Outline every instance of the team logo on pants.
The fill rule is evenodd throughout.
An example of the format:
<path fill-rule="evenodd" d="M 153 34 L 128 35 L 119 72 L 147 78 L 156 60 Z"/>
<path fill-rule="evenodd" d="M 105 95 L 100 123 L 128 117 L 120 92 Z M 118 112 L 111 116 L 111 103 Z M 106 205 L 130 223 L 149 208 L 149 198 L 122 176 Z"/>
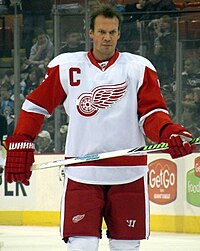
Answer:
<path fill-rule="evenodd" d="M 81 214 L 83 215 L 77 215 L 72 218 L 72 222 L 75 223 L 77 223 L 82 220 L 85 216 L 85 214 Z"/>
<path fill-rule="evenodd" d="M 110 107 L 115 103 L 119 101 L 125 94 L 127 90 L 127 86 L 128 87 L 126 82 L 121 83 L 113 85 L 105 85 L 94 88 L 91 92 L 81 94 L 78 98 L 76 103 L 78 112 L 83 116 L 89 117 L 94 115 L 101 109 L 109 108 Z"/>

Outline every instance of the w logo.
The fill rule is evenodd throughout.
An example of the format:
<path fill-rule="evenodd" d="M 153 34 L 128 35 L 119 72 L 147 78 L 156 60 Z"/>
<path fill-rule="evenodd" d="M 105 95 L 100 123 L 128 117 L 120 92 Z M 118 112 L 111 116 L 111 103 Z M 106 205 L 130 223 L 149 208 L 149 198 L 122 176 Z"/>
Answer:
<path fill-rule="evenodd" d="M 134 228 L 136 223 L 136 220 L 128 220 L 126 221 L 128 225 L 128 227 L 130 227 Z"/>

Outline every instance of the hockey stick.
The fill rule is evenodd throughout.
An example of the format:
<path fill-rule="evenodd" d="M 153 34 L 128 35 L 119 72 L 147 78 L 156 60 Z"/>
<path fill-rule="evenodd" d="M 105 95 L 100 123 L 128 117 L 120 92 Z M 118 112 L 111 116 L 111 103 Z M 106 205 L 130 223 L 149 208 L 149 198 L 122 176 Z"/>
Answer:
<path fill-rule="evenodd" d="M 126 156 L 134 154 L 140 154 L 162 150 L 164 150 L 168 149 L 168 144 L 166 143 L 160 143 L 158 144 L 152 144 L 141 147 L 132 148 L 128 149 L 120 150 L 104 153 L 89 155 L 61 160 L 59 160 L 38 164 L 36 164 L 31 167 L 31 170 L 37 170 L 55 167 L 71 165 L 90 161 L 94 161 L 104 159 L 122 156 Z M 200 144 L 200 137 L 196 138 L 194 138 L 188 143 L 193 144 Z"/>

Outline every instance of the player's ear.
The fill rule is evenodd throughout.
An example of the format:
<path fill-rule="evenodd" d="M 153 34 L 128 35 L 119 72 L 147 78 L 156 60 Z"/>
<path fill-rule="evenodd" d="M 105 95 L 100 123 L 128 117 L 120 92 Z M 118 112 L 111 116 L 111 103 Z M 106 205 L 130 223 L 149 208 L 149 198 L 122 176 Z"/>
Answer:
<path fill-rule="evenodd" d="M 92 40 L 94 36 L 94 33 L 92 29 L 89 30 L 89 35 Z"/>

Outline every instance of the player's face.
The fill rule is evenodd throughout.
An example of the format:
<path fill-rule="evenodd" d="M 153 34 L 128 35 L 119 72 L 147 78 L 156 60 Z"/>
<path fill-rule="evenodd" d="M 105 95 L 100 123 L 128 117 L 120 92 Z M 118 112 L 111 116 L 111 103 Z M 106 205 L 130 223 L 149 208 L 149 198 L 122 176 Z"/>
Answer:
<path fill-rule="evenodd" d="M 45 34 L 41 34 L 43 35 L 38 35 L 38 44 L 41 45 L 45 44 L 47 42 L 47 38 Z"/>
<path fill-rule="evenodd" d="M 110 18 L 106 18 L 103 16 L 96 16 L 95 21 L 94 30 L 90 30 L 90 37 L 93 41 L 93 53 L 94 57 L 98 60 L 107 60 L 111 58 L 114 54 L 118 39 L 120 38 L 119 25 L 119 21 L 117 17 Z"/>

